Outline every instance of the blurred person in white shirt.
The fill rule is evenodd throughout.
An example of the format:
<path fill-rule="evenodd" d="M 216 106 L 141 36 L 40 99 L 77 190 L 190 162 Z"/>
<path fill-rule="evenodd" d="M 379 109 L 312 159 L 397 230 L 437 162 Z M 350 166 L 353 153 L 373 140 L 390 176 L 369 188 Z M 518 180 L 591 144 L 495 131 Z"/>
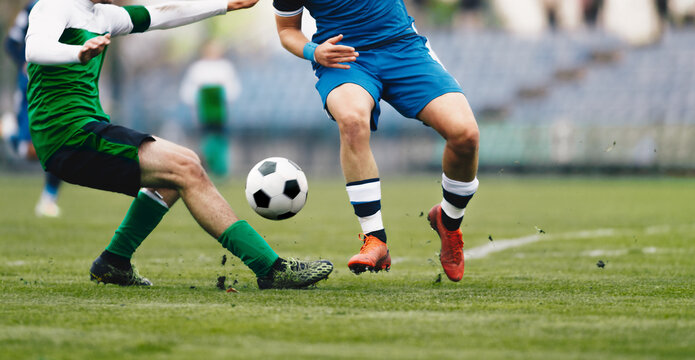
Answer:
<path fill-rule="evenodd" d="M 224 57 L 224 48 L 220 43 L 214 40 L 209 40 L 203 45 L 201 57 L 188 68 L 181 84 L 180 95 L 183 102 L 195 110 L 195 115 L 202 129 L 201 150 L 205 163 L 212 174 L 222 177 L 229 175 L 229 141 L 226 131 L 226 125 L 232 103 L 238 98 L 241 92 L 241 84 L 234 66 L 231 61 Z"/>

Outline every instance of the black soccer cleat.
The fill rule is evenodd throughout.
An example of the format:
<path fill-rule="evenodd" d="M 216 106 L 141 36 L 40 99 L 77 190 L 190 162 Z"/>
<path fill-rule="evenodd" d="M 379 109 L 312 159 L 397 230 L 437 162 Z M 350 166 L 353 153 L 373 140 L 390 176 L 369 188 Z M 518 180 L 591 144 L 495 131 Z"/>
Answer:
<path fill-rule="evenodd" d="M 95 281 L 98 283 L 113 284 L 124 286 L 151 286 L 152 282 L 146 278 L 140 276 L 136 268 L 131 265 L 130 269 L 126 270 L 119 269 L 105 260 L 102 256 L 99 256 L 93 263 L 90 269 L 90 280 Z"/>
<path fill-rule="evenodd" d="M 327 260 L 320 260 L 307 262 L 289 258 L 289 260 L 281 260 L 280 266 L 275 266 L 267 276 L 257 278 L 257 282 L 260 289 L 295 289 L 304 288 L 316 283 L 321 280 L 326 279 L 333 269 L 333 264 Z"/>

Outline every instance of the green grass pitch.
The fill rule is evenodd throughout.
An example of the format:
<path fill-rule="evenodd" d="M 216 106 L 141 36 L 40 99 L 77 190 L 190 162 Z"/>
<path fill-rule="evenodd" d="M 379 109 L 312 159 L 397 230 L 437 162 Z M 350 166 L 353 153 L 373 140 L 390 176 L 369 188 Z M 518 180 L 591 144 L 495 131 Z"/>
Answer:
<path fill-rule="evenodd" d="M 180 202 L 134 255 L 140 272 L 155 282 L 152 288 L 129 288 L 91 284 L 87 275 L 92 260 L 103 250 L 131 201 L 125 196 L 65 185 L 59 199 L 64 215 L 59 219 L 36 219 L 32 211 L 41 187 L 41 177 L 32 175 L 13 176 L 0 174 L 0 358 L 5 359 L 314 359 L 695 359 L 695 179 L 585 178 L 520 178 L 503 175 L 481 175 L 481 188 L 469 207 L 463 228 L 467 254 L 466 272 L 460 284 L 447 281 L 437 260 L 438 239 L 426 222 L 426 212 L 441 196 L 437 175 L 407 179 L 397 176 L 383 176 L 383 213 L 394 263 L 389 273 L 354 275 L 347 270 L 346 261 L 360 248 L 359 229 L 340 179 L 310 179 L 309 202 L 297 217 L 275 223 L 253 214 L 243 197 L 243 183 L 238 180 L 222 183 L 219 188 L 242 218 L 247 218 L 282 256 L 330 259 L 337 268 L 328 280 L 309 290 L 258 291 L 252 273 L 233 256 L 222 266 L 224 249 L 196 225 Z M 215 287 L 219 275 L 240 292 L 230 294 Z"/>

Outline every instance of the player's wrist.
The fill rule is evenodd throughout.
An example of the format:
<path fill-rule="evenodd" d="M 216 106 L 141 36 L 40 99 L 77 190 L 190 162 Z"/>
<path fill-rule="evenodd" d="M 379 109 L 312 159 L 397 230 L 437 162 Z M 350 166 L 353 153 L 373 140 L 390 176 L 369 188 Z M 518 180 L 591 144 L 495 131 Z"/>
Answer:
<path fill-rule="evenodd" d="M 303 57 L 308 60 L 316 62 L 315 53 L 315 51 L 318 46 L 318 44 L 313 42 L 309 42 L 304 46 L 303 51 Z"/>

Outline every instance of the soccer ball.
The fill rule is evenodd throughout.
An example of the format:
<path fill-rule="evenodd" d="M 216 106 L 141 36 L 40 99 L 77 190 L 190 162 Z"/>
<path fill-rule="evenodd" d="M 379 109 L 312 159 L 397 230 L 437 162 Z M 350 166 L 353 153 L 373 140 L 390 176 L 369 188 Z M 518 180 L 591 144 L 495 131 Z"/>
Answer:
<path fill-rule="evenodd" d="M 289 218 L 295 215 L 302 209 L 306 202 L 308 190 L 308 184 L 305 174 L 297 164 L 283 157 L 270 157 L 259 162 L 251 169 L 247 177 L 245 192 L 248 203 L 255 212 L 268 219 L 281 220 Z"/>

